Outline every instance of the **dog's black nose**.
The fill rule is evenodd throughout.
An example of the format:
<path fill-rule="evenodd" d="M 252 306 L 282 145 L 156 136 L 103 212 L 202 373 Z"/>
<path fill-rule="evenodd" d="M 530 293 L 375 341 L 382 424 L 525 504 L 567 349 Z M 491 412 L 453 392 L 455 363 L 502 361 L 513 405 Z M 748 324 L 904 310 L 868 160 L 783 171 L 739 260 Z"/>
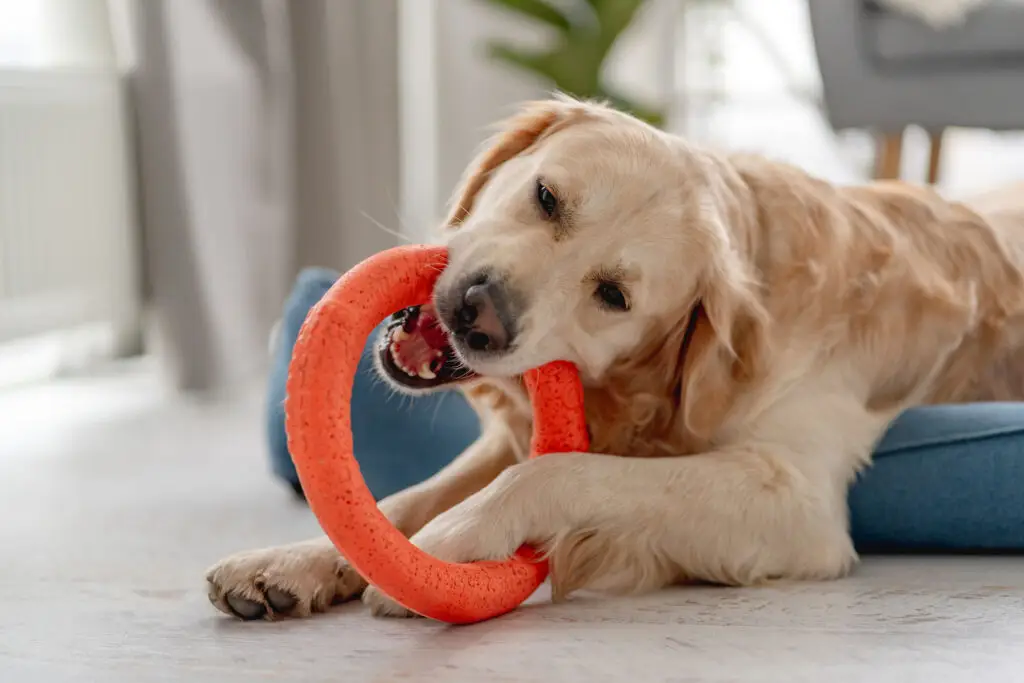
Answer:
<path fill-rule="evenodd" d="M 501 284 L 487 279 L 478 278 L 463 292 L 460 302 L 454 310 L 454 333 L 471 349 L 477 351 L 501 351 L 507 349 L 511 340 L 507 320 L 507 301 Z"/>

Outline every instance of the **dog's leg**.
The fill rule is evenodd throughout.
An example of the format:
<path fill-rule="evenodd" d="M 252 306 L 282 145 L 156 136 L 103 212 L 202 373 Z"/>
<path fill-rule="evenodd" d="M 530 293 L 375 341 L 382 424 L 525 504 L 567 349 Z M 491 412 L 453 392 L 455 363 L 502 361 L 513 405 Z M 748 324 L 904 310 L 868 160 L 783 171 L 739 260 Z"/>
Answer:
<path fill-rule="evenodd" d="M 344 560 L 326 537 L 301 543 L 234 554 L 214 565 L 207 573 L 209 599 L 221 611 L 245 619 L 271 619 L 282 616 L 299 617 L 327 609 L 331 605 L 358 597 L 367 584 Z M 449 465 L 431 478 L 381 501 L 380 509 L 405 535 L 412 535 L 431 519 L 483 488 L 516 460 L 512 438 L 506 428 L 496 425 L 488 428 L 479 439 Z"/>
<path fill-rule="evenodd" d="M 857 558 L 848 535 L 844 492 L 812 480 L 767 448 L 739 448 L 686 457 L 658 459 L 638 459 L 592 454 L 554 454 L 509 468 L 491 485 L 427 524 L 412 540 L 425 551 L 448 562 L 505 559 L 524 542 L 546 548 L 551 552 L 553 592 L 557 598 L 581 588 L 625 592 L 652 590 L 679 580 L 692 579 L 735 585 L 747 585 L 773 578 L 831 578 L 843 575 Z M 408 613 L 374 590 L 363 597 L 378 615 L 408 617 Z"/>
<path fill-rule="evenodd" d="M 431 521 L 411 539 L 415 544 L 442 560 L 457 562 L 508 558 L 524 542 L 548 550 L 552 564 L 553 591 L 556 599 L 580 588 L 624 592 L 651 590 L 680 580 L 699 580 L 732 585 L 747 585 L 775 578 L 822 579 L 843 576 L 857 559 L 848 532 L 846 488 L 891 417 L 867 411 L 850 395 L 795 391 L 789 399 L 767 410 L 733 444 L 693 456 L 652 459 L 590 454 L 553 454 L 509 468 L 484 489 Z M 378 593 L 370 593 L 377 614 L 407 614 Z"/>

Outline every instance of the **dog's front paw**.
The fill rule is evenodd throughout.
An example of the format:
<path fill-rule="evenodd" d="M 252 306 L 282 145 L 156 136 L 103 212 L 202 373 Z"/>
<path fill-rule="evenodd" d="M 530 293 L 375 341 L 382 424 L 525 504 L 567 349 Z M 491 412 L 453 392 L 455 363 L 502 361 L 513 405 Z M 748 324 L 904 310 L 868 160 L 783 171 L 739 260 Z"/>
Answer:
<path fill-rule="evenodd" d="M 506 559 L 512 555 L 524 538 L 524 520 L 512 509 L 490 504 L 493 499 L 486 489 L 440 515 L 431 521 L 412 537 L 412 542 L 427 553 L 443 561 L 456 563 Z"/>
<path fill-rule="evenodd" d="M 362 601 L 369 609 L 371 614 L 376 617 L 405 618 L 410 618 L 420 616 L 415 613 L 403 607 L 387 596 L 374 586 L 369 586 L 363 591 Z"/>
<path fill-rule="evenodd" d="M 303 617 L 325 610 L 332 605 L 357 597 L 367 584 L 325 539 L 292 545 L 246 552 L 230 556 L 213 566 L 207 573 L 209 599 L 214 606 L 227 614 L 246 620 L 264 619 L 271 620 L 280 617 Z"/>
<path fill-rule="evenodd" d="M 499 548 L 493 543 L 475 541 L 478 518 L 474 515 L 469 516 L 446 513 L 430 523 L 410 540 L 430 555 L 448 562 L 459 563 L 487 559 L 500 559 L 510 556 L 512 552 L 505 552 L 503 545 Z M 362 600 L 374 617 L 408 618 L 420 616 L 397 603 L 374 586 L 368 586 L 363 593 Z"/>
<path fill-rule="evenodd" d="M 490 486 L 433 519 L 411 538 L 412 543 L 430 555 L 446 562 L 458 563 L 509 558 L 518 547 L 523 528 L 516 522 L 515 505 L 503 509 L 503 505 L 495 505 L 496 497 L 501 498 L 506 494 L 511 477 L 502 476 Z M 370 585 L 365 591 L 362 599 L 375 617 L 414 617 L 418 615 L 403 607 Z"/>

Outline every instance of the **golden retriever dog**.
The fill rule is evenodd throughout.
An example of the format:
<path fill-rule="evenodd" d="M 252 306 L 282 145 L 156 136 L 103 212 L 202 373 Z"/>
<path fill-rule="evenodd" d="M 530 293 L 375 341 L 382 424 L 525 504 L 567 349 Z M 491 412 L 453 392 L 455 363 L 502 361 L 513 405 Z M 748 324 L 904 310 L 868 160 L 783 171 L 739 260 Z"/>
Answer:
<path fill-rule="evenodd" d="M 379 344 L 379 370 L 397 389 L 413 393 L 458 386 L 481 415 L 480 439 L 435 477 L 380 502 L 381 510 L 417 545 L 439 558 L 459 562 L 507 557 L 524 542 L 546 549 L 551 561 L 553 595 L 557 600 L 579 589 L 637 593 L 688 580 L 743 586 L 775 579 L 829 579 L 844 576 L 857 559 L 848 531 L 847 489 L 892 419 L 909 407 L 930 403 L 1024 398 L 1024 189 L 970 203 L 949 202 L 930 190 L 892 183 L 838 188 L 778 162 L 705 150 L 602 105 L 557 98 L 524 106 L 470 165 L 443 230 L 451 258 L 429 304 L 395 314 Z M 300 544 L 241 553 L 219 562 L 208 574 L 210 599 L 222 611 L 244 618 L 304 616 L 360 594 L 376 615 L 408 614 L 362 581 L 324 537 Z M 532 422 L 521 373 L 558 358 L 575 362 L 584 380 L 593 452 L 525 460 Z"/>

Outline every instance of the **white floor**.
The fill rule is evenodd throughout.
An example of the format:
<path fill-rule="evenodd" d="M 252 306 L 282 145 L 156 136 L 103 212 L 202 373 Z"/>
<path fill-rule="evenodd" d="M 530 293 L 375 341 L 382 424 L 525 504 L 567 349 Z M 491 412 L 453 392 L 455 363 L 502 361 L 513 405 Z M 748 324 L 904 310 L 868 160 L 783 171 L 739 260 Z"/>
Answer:
<path fill-rule="evenodd" d="M 459 629 L 422 621 L 375 621 L 354 605 L 311 620 L 271 624 L 238 622 L 219 616 L 207 602 L 201 574 L 222 553 L 301 538 L 317 531 L 309 512 L 269 478 L 264 458 L 258 393 L 236 401 L 204 403 L 164 397 L 149 373 L 137 368 L 97 378 L 0 393 L 0 681 L 48 683 L 60 681 L 121 682 L 384 681 L 760 681 L 834 683 L 850 681 L 1021 681 L 1024 658 L 1024 557 L 868 558 L 851 579 L 826 584 L 780 585 L 755 589 L 683 588 L 634 599 L 580 599 L 554 607 L 538 596 L 535 604 L 494 622 Z"/>

